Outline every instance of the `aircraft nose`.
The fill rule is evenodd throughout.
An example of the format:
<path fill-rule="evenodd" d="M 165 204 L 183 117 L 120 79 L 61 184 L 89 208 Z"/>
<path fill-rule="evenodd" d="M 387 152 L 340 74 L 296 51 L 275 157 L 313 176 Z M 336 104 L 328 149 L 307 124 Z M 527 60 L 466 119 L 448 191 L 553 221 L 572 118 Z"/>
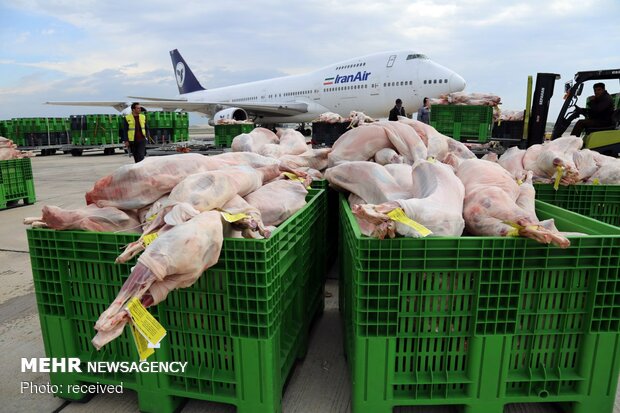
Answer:
<path fill-rule="evenodd" d="M 449 84 L 450 88 L 450 92 L 458 92 L 464 90 L 466 83 L 464 79 L 459 75 L 455 73 L 451 73 L 453 74 L 450 77 L 450 82 Z"/>

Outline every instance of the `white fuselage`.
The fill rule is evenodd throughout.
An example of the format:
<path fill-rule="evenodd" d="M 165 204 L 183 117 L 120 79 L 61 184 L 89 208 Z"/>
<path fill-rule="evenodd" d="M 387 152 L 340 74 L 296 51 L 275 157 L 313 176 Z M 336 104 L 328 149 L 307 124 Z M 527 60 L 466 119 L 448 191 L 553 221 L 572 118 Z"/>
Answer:
<path fill-rule="evenodd" d="M 463 90 L 466 86 L 463 78 L 454 72 L 413 51 L 398 51 L 375 54 L 351 59 L 322 68 L 306 74 L 289 76 L 188 93 L 181 96 L 192 102 L 222 102 L 234 107 L 236 103 L 307 103 L 309 112 L 291 116 L 259 116 L 254 120 L 259 123 L 311 122 L 324 112 L 334 112 L 346 117 L 352 111 L 363 111 L 366 115 L 376 118 L 387 117 L 397 98 L 401 99 L 408 117 L 420 108 L 424 97 L 434 98 L 444 94 Z M 207 113 L 208 117 L 213 117 L 215 113 Z"/>

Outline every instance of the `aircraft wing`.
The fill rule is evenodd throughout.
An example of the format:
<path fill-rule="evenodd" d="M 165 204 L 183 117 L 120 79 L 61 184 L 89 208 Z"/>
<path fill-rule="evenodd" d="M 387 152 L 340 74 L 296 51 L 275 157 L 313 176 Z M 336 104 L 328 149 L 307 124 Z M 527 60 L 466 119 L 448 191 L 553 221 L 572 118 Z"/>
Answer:
<path fill-rule="evenodd" d="M 303 102 L 210 102 L 189 101 L 185 99 L 167 99 L 140 97 L 130 97 L 140 102 L 141 106 L 148 108 L 159 108 L 165 110 L 182 110 L 190 112 L 199 112 L 207 114 L 213 114 L 218 111 L 230 107 L 238 107 L 253 115 L 271 115 L 291 116 L 308 112 L 308 104 Z M 54 105 L 77 106 L 102 106 L 113 107 L 120 111 L 129 106 L 131 102 L 122 101 L 101 101 L 99 102 L 45 102 L 48 104 Z"/>
<path fill-rule="evenodd" d="M 51 105 L 74 106 L 85 106 L 112 107 L 119 111 L 119 112 L 131 105 L 131 102 L 123 101 L 93 101 L 89 102 L 81 101 L 50 101 L 44 103 Z"/>
<path fill-rule="evenodd" d="M 165 99 L 141 97 L 131 97 L 140 101 L 142 106 L 160 108 L 166 110 L 170 110 L 179 109 L 187 111 L 193 111 L 211 114 L 223 109 L 230 107 L 235 107 L 243 109 L 250 114 L 259 115 L 275 115 L 290 116 L 308 112 L 308 104 L 301 102 L 206 102 L 190 101 L 183 99 Z"/>

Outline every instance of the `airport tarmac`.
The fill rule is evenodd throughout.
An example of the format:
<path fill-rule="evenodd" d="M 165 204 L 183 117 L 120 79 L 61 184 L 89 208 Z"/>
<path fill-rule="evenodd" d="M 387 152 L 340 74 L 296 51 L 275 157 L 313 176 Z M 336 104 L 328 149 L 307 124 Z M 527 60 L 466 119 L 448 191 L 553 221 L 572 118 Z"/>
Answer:
<path fill-rule="evenodd" d="M 20 393 L 20 384 L 24 381 L 40 384 L 49 383 L 49 376 L 45 373 L 20 373 L 20 358 L 45 357 L 34 293 L 26 235 L 23 218 L 40 215 L 42 205 L 55 205 L 65 208 L 85 206 L 84 195 L 97 179 L 112 172 L 119 166 L 133 163 L 133 158 L 120 154 L 105 156 L 100 152 L 86 153 L 82 156 L 58 155 L 32 158 L 37 200 L 36 204 L 18 207 L 0 211 L 0 361 L 0 411 L 13 412 L 102 412 L 113 411 L 117 413 L 134 412 L 138 411 L 136 394 L 128 389 L 121 395 L 97 395 L 86 403 L 69 403 L 48 394 Z M 325 312 L 315 322 L 312 329 L 308 353 L 305 359 L 298 361 L 291 374 L 283 396 L 283 412 L 311 412 L 344 413 L 350 411 L 350 379 L 343 353 L 336 274 L 328 276 Z M 235 412 L 234 406 L 194 400 L 188 400 L 181 412 Z M 512 412 L 556 412 L 555 406 L 547 404 L 510 405 L 506 410 Z M 396 408 L 396 412 L 457 412 L 452 406 L 431 408 Z M 617 397 L 614 412 L 620 413 L 620 404 Z"/>

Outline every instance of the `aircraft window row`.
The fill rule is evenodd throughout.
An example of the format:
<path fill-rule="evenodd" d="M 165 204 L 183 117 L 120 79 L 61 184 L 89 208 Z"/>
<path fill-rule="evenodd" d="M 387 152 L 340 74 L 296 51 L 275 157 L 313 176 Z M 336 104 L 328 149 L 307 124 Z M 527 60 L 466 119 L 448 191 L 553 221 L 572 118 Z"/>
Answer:
<path fill-rule="evenodd" d="M 285 91 L 284 96 L 294 96 L 307 95 L 312 93 L 312 91 L 298 91 L 294 92 L 286 92 Z"/>
<path fill-rule="evenodd" d="M 413 81 L 402 81 L 398 82 L 388 82 L 383 84 L 383 87 L 400 86 L 409 85 L 413 85 Z"/>
<path fill-rule="evenodd" d="M 293 92 L 275 93 L 269 96 L 270 99 L 285 96 L 296 96 L 309 95 L 313 93 L 319 93 L 319 92 L 318 88 L 314 90 L 301 90 L 297 92 Z"/>
<path fill-rule="evenodd" d="M 425 55 L 421 54 L 411 54 L 407 56 L 406 60 L 417 59 L 427 59 L 429 58 Z"/>
<path fill-rule="evenodd" d="M 369 86 L 367 85 L 353 85 L 349 86 L 342 86 L 338 87 L 324 88 L 323 92 L 330 92 L 344 90 L 361 89 L 365 89 Z"/>
<path fill-rule="evenodd" d="M 448 79 L 435 79 L 433 80 L 424 80 L 424 82 L 422 83 L 427 84 L 448 83 Z"/>
<path fill-rule="evenodd" d="M 242 98 L 237 98 L 230 100 L 233 102 L 249 101 L 254 100 L 258 100 L 258 97 L 246 97 Z"/>
<path fill-rule="evenodd" d="M 313 93 L 317 93 L 320 91 L 318 90 L 307 90 L 309 91 L 290 92 L 278 93 L 269 95 L 268 97 L 271 98 L 276 98 L 284 96 L 289 96 L 308 95 Z"/>
<path fill-rule="evenodd" d="M 361 63 L 353 64 L 336 67 L 336 70 L 338 70 L 352 68 L 365 66 L 367 64 L 364 62 Z"/>

